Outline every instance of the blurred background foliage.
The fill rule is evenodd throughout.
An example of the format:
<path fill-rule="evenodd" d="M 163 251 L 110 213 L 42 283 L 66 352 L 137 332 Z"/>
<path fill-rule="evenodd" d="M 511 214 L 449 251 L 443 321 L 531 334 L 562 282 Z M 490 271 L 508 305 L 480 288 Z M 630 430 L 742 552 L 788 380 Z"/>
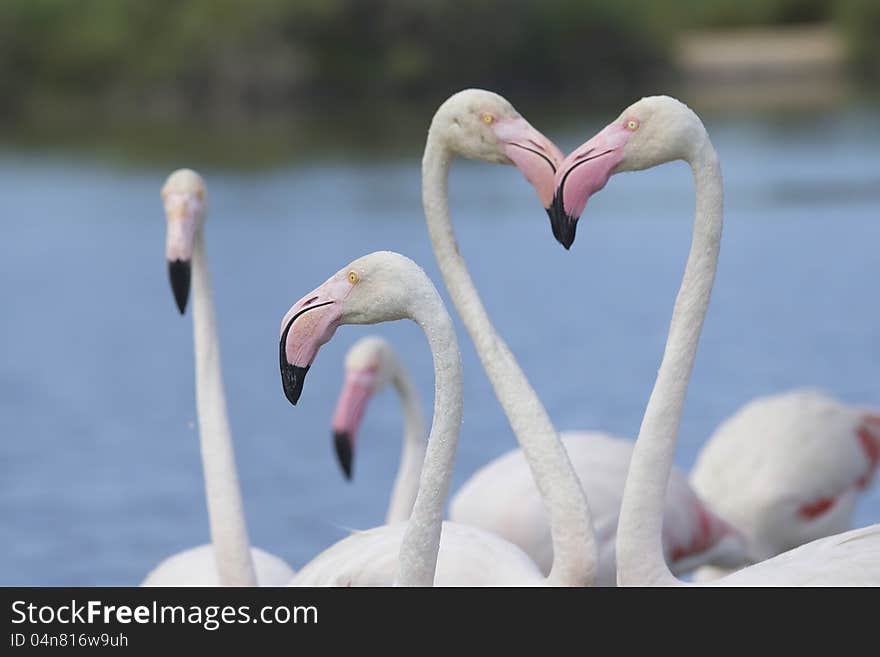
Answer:
<path fill-rule="evenodd" d="M 880 67 L 880 3 L 876 0 L 604 0 L 462 0 L 184 0 L 4 0 L 0 5 L 0 114 L 7 122 L 39 117 L 124 113 L 128 116 L 251 116 L 288 109 L 364 105 L 392 100 L 437 102 L 454 89 L 472 85 L 486 86 L 521 98 L 542 95 L 616 99 L 669 77 L 677 36 L 686 29 L 832 22 L 843 36 L 853 69 L 864 79 L 876 78 Z"/>

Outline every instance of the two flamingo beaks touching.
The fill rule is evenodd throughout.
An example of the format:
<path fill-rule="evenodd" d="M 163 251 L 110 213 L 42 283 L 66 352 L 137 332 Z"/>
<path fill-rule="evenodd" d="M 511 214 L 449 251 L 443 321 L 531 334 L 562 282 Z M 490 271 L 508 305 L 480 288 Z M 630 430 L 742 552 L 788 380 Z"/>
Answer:
<path fill-rule="evenodd" d="M 399 254 L 381 252 L 358 259 L 294 305 L 282 321 L 280 353 L 283 386 L 287 398 L 295 404 L 319 347 L 330 339 L 339 325 L 410 319 L 423 327 L 435 361 L 435 411 L 429 440 L 403 452 L 406 464 L 425 454 L 414 501 L 414 474 L 398 478 L 388 524 L 344 538 L 304 567 L 292 582 L 316 584 L 519 584 L 543 582 L 566 585 L 613 583 L 614 566 L 601 531 L 615 523 L 618 584 L 678 584 L 666 561 L 689 568 L 710 561 L 729 568 L 746 559 L 742 535 L 705 506 L 673 469 L 672 459 L 685 393 L 714 279 L 722 220 L 721 177 L 717 157 L 700 120 L 684 104 L 664 96 L 643 99 L 567 158 L 498 95 L 470 89 L 453 96 L 440 107 L 430 127 L 423 163 L 423 201 L 430 236 L 443 278 L 522 450 L 508 458 L 532 501 L 540 501 L 541 537 L 505 535 L 501 519 L 501 536 L 454 521 L 463 503 L 453 504 L 453 522 L 442 522 L 462 416 L 460 358 L 451 321 L 432 283 L 416 264 Z M 676 304 L 664 358 L 635 447 L 601 434 L 560 436 L 507 346 L 491 324 L 456 243 L 447 204 L 448 171 L 456 156 L 517 165 L 534 187 L 549 214 L 554 234 L 567 249 L 574 240 L 576 224 L 590 195 L 601 189 L 613 173 L 647 168 L 680 158 L 692 165 L 697 189 L 697 210 L 691 254 Z M 850 574 L 861 567 L 861 578 L 880 577 L 863 558 L 866 550 L 878 550 L 880 531 L 876 526 L 817 542 L 720 580 L 732 583 L 817 583 L 825 580 L 807 579 L 818 558 L 830 558 L 836 568 L 825 567 L 830 583 L 848 583 Z M 240 521 L 234 544 L 248 546 L 233 460 L 227 458 L 223 469 L 229 507 Z M 351 410 L 342 404 L 336 415 L 362 415 L 367 391 L 375 390 L 376 381 L 351 381 Z M 334 426 L 341 464 L 350 471 L 354 431 Z M 600 480 L 605 454 L 614 454 L 607 515 Z M 223 561 L 214 522 L 208 461 L 204 461 L 217 569 Z M 482 498 L 497 500 L 503 517 L 506 490 L 499 485 L 485 487 Z M 199 384 L 199 329 L 196 321 L 197 388 Z M 171 274 L 179 280 L 188 273 L 173 264 Z M 581 462 L 585 453 L 586 474 L 572 465 Z M 172 214 L 169 210 L 169 260 L 174 256 L 170 249 Z M 182 286 L 172 282 L 179 305 Z M 411 432 L 419 422 L 407 417 Z M 200 402 L 200 430 L 205 441 Z"/>

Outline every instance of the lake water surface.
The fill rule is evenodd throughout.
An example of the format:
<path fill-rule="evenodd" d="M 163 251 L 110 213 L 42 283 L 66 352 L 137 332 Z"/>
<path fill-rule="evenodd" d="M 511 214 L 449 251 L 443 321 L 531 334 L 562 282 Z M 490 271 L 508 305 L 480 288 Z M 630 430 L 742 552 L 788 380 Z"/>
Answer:
<path fill-rule="evenodd" d="M 171 162 L 167 167 L 121 164 L 84 155 L 7 148 L 0 151 L 0 299 L 3 317 L 0 323 L 0 543 L 6 547 L 0 573 L 2 585 L 134 585 L 164 556 L 206 541 L 208 533 L 194 410 L 191 319 L 178 316 L 168 284 L 164 256 L 165 225 L 158 191 L 170 168 L 199 162 Z M 215 291 L 228 400 L 252 541 L 299 566 L 347 531 L 381 524 L 398 456 L 402 417 L 390 390 L 374 400 L 361 430 L 354 483 L 345 483 L 335 462 L 329 428 L 347 347 L 362 336 L 376 332 L 393 341 L 419 385 L 426 414 L 430 418 L 433 376 L 426 341 L 413 323 L 342 328 L 312 366 L 301 402 L 294 410 L 283 397 L 277 366 L 278 323 L 289 305 L 348 262 L 375 249 L 398 250 L 420 263 L 447 297 L 429 243 L 421 208 L 418 143 L 412 155 L 393 160 L 335 156 L 256 171 L 200 166 L 210 188 L 207 239 Z M 707 119 L 725 174 L 726 224 L 717 282 L 688 397 L 677 455 L 679 466 L 690 468 L 703 442 L 719 422 L 753 397 L 799 386 L 817 386 L 846 401 L 880 406 L 880 157 L 880 115 L 871 108 L 783 119 L 741 116 Z M 541 206 L 515 169 L 460 161 L 451 175 L 451 208 L 461 248 L 490 313 L 560 429 L 593 428 L 635 437 L 662 351 L 671 310 L 689 246 L 694 198 L 690 171 L 681 163 L 616 178 L 590 202 L 570 253 L 554 242 Z M 516 445 L 469 340 L 459 323 L 465 375 L 464 420 L 453 491 L 482 464 Z M 880 489 L 874 487 L 857 509 L 857 523 L 880 522 Z M 584 121 L 558 140 L 564 149 L 573 148 L 602 125 Z"/>

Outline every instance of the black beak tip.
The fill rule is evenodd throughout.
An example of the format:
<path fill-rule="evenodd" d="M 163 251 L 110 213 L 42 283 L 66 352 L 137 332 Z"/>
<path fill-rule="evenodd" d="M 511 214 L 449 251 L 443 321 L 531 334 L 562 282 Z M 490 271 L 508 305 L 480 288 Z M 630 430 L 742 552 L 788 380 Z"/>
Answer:
<path fill-rule="evenodd" d="M 555 197 L 550 208 L 546 209 L 549 217 L 553 234 L 557 241 L 568 251 L 575 241 L 578 217 L 573 217 L 567 214 L 559 197 Z"/>
<path fill-rule="evenodd" d="M 185 312 L 190 288 L 191 272 L 191 266 L 189 261 L 179 260 L 168 261 L 168 267 L 169 278 L 176 304 L 182 316 Z"/>
<path fill-rule="evenodd" d="M 310 367 L 300 367 L 291 365 L 285 361 L 282 354 L 281 374 L 284 392 L 286 397 L 291 404 L 295 406 L 300 398 L 302 391 L 305 377 Z"/>
<path fill-rule="evenodd" d="M 345 432 L 338 432 L 334 431 L 333 434 L 335 450 L 339 464 L 342 469 L 346 479 L 350 481 L 352 477 L 352 473 L 353 453 L 349 434 Z"/>
<path fill-rule="evenodd" d="M 566 250 L 570 250 L 574 242 L 575 238 L 575 225 L 573 225 L 571 230 L 570 235 L 571 236 L 567 235 L 559 240 L 561 244 Z"/>

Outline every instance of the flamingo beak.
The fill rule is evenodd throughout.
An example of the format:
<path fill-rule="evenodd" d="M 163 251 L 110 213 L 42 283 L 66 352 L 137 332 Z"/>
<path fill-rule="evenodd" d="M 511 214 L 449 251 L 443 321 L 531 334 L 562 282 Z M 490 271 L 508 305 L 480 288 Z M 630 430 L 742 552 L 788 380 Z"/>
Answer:
<path fill-rule="evenodd" d="M 168 260 L 168 271 L 169 279 L 175 301 L 181 315 L 184 314 L 188 300 L 191 278 L 191 265 L 189 261 L 177 260 Z"/>
<path fill-rule="evenodd" d="M 554 179 L 559 165 L 563 159 L 563 154 L 555 144 L 533 127 L 522 116 L 514 119 L 500 119 L 493 124 L 493 132 L 502 144 L 505 155 L 521 172 L 535 189 L 544 208 L 549 212 L 552 202 L 555 188 Z"/>
<path fill-rule="evenodd" d="M 280 368 L 282 383 L 285 395 L 292 405 L 296 405 L 301 395 L 305 377 L 321 346 L 327 343 L 332 337 L 341 321 L 343 312 L 342 301 L 351 289 L 351 284 L 332 278 L 301 299 L 289 309 L 282 320 L 280 344 Z"/>
<path fill-rule="evenodd" d="M 623 148 L 631 134 L 627 129 L 617 123 L 613 123 L 576 149 L 562 162 L 555 176 L 556 189 L 548 212 L 554 237 L 568 250 L 575 240 L 577 223 L 590 197 L 603 188 L 623 158 Z"/>
<path fill-rule="evenodd" d="M 175 301 L 181 315 L 185 312 L 189 294 L 191 277 L 191 262 L 195 237 L 203 204 L 200 198 L 194 194 L 173 193 L 167 195 L 164 199 L 167 223 L 166 244 L 166 255 L 168 266 L 168 275 Z"/>
<path fill-rule="evenodd" d="M 334 446 L 338 461 L 346 479 L 350 481 L 352 477 L 352 468 L 354 451 L 353 444 L 353 437 L 346 433 L 342 433 L 334 431 L 333 434 L 334 442 Z"/>
<path fill-rule="evenodd" d="M 376 368 L 359 370 L 347 372 L 333 418 L 332 425 L 335 449 L 340 466 L 346 478 L 350 480 L 352 476 L 352 468 L 356 438 L 368 403 L 375 389 L 376 373 Z"/>

